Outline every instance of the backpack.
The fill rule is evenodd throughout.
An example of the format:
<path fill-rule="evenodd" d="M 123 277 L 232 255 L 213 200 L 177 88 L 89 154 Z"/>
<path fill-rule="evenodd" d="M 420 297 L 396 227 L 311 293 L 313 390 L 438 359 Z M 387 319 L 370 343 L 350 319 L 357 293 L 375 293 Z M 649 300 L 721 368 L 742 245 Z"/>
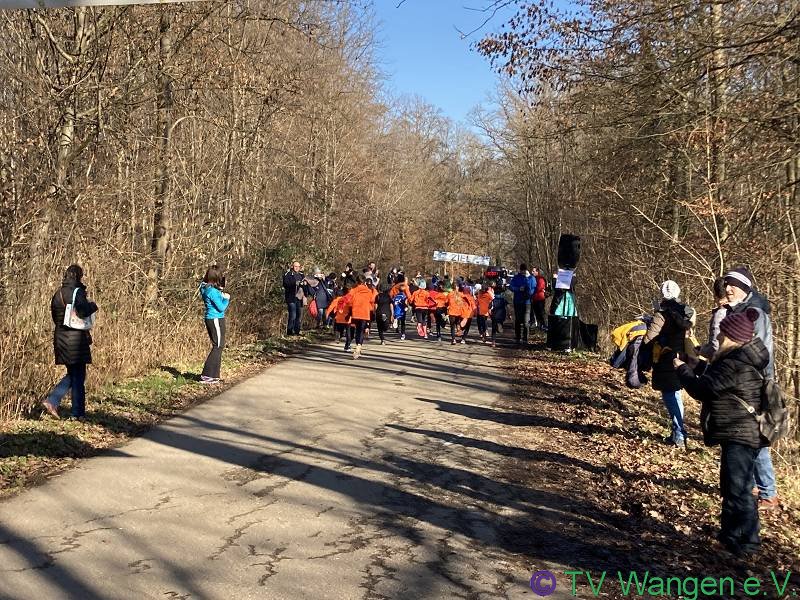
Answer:
<path fill-rule="evenodd" d="M 756 419 L 761 436 L 771 445 L 788 434 L 790 427 L 790 416 L 787 408 L 783 391 L 773 378 L 762 376 L 761 399 L 760 411 L 758 412 L 749 404 L 740 398 L 736 398 L 751 415 Z"/>

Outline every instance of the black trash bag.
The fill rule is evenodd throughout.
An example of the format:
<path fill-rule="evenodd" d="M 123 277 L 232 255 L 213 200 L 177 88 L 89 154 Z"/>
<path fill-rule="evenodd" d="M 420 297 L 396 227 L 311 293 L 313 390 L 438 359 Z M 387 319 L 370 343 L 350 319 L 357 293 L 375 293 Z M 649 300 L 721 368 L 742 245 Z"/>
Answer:
<path fill-rule="evenodd" d="M 578 317 L 565 317 L 550 315 L 548 317 L 547 346 L 550 350 L 561 351 L 569 351 L 580 347 L 580 322 Z"/>
<path fill-rule="evenodd" d="M 598 350 L 598 340 L 599 334 L 597 325 L 589 324 L 579 321 L 579 331 L 580 347 L 594 352 Z"/>

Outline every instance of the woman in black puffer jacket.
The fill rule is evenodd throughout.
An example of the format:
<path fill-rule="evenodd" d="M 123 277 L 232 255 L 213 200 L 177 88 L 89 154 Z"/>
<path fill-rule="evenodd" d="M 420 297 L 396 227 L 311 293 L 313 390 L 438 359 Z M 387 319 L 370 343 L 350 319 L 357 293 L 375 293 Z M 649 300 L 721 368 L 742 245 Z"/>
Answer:
<path fill-rule="evenodd" d="M 51 301 L 51 315 L 55 326 L 54 335 L 54 352 L 56 365 L 66 365 L 67 373 L 51 392 L 43 404 L 44 409 L 58 419 L 58 405 L 69 390 L 72 394 L 72 404 L 71 413 L 72 417 L 82 419 L 85 415 L 85 389 L 86 365 L 92 363 L 90 346 L 92 342 L 90 331 L 72 329 L 63 325 L 66 305 L 73 302 L 73 293 L 75 298 L 74 307 L 75 313 L 81 318 L 86 318 L 99 310 L 96 304 L 88 300 L 85 286 L 82 282 L 83 271 L 79 265 L 71 265 L 66 269 L 61 287 L 56 291 Z"/>
<path fill-rule="evenodd" d="M 735 555 L 756 553 L 760 546 L 759 521 L 756 498 L 751 493 L 756 457 L 761 447 L 768 444 L 760 435 L 757 420 L 748 412 L 745 403 L 759 411 L 761 403 L 761 391 L 764 372 L 769 362 L 769 353 L 759 338 L 754 338 L 754 324 L 759 316 L 756 310 L 750 309 L 743 313 L 727 315 L 720 323 L 719 348 L 706 371 L 699 379 L 688 366 L 675 357 L 674 363 L 682 385 L 691 396 L 702 402 L 701 419 L 705 443 L 709 445 L 721 445 L 720 485 L 722 498 L 721 530 L 718 539 Z"/>

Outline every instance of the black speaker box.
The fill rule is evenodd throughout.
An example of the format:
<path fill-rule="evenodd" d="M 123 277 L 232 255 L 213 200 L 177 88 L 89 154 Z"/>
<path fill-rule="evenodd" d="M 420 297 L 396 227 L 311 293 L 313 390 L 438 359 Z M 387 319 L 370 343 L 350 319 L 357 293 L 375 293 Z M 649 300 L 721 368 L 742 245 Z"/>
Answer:
<path fill-rule="evenodd" d="M 580 259 L 581 245 L 581 237 L 569 234 L 562 234 L 559 240 L 557 256 L 558 267 L 562 269 L 575 270 Z"/>

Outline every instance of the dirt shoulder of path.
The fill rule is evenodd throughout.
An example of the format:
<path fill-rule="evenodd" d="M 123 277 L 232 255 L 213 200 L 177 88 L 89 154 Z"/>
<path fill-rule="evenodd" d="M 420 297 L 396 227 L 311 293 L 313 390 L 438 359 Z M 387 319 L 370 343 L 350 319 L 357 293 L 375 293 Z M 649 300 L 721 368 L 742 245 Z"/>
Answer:
<path fill-rule="evenodd" d="M 190 407 L 206 401 L 287 357 L 301 352 L 318 337 L 313 332 L 295 339 L 275 338 L 226 350 L 223 359 L 224 382 L 212 386 L 201 384 L 198 376 L 203 364 L 170 364 L 137 378 L 129 379 L 87 394 L 87 416 L 84 422 L 68 419 L 68 402 L 61 407 L 61 419 L 57 420 L 47 415 L 38 407 L 26 418 L 3 424 L 0 430 L 0 500 L 32 486 L 37 485 L 75 465 L 80 460 L 97 455 L 106 450 L 118 447 Z"/>
<path fill-rule="evenodd" d="M 516 426 L 506 428 L 498 442 L 509 449 L 500 469 L 506 481 L 568 495 L 588 507 L 593 526 L 579 520 L 563 522 L 564 531 L 583 539 L 590 555 L 575 562 L 598 573 L 607 569 L 609 578 L 619 570 L 680 577 L 732 576 L 741 581 L 745 573 L 770 583 L 762 594 L 776 598 L 770 572 L 776 572 L 779 584 L 790 570 L 793 574 L 787 590 L 800 590 L 800 513 L 790 466 L 775 460 L 783 506 L 776 512 L 760 512 L 763 544 L 761 555 L 746 561 L 735 559 L 715 541 L 720 515 L 718 448 L 705 448 L 698 426 L 699 406 L 693 399 L 686 399 L 691 442 L 687 452 L 663 444 L 667 420 L 658 395 L 648 388 L 633 391 L 624 386 L 622 372 L 613 370 L 597 356 L 566 355 L 537 349 L 532 351 L 504 351 L 507 375 L 514 382 L 512 394 L 499 400 L 496 408 L 515 417 Z M 584 577 L 577 596 L 593 596 Z M 570 578 L 559 576 L 559 586 Z M 541 555 L 532 547 L 529 556 Z M 531 561 L 532 572 L 538 567 Z"/>

